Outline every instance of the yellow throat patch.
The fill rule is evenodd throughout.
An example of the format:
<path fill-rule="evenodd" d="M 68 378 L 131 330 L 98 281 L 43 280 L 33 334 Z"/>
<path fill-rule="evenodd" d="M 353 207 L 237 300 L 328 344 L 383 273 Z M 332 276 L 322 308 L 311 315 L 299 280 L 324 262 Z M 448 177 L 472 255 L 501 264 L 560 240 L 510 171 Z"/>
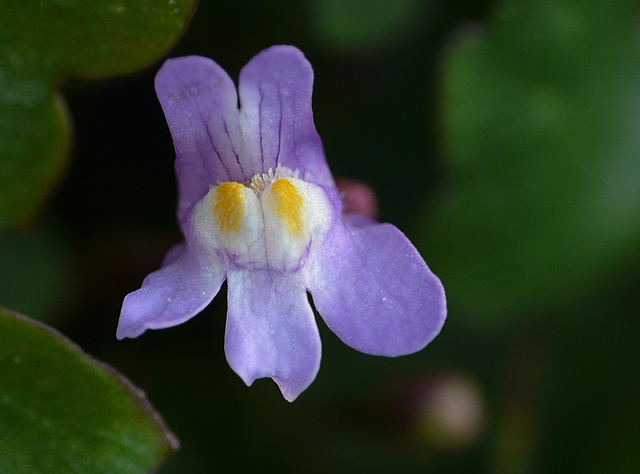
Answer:
<path fill-rule="evenodd" d="M 236 232 L 242 229 L 242 222 L 245 214 L 246 198 L 245 193 L 246 189 L 242 184 L 235 182 L 227 182 L 218 186 L 215 192 L 213 212 L 215 218 L 222 232 Z"/>
<path fill-rule="evenodd" d="M 282 218 L 289 232 L 296 236 L 302 236 L 305 228 L 304 200 L 294 185 L 288 179 L 279 179 L 272 184 L 271 189 L 278 201 L 276 211 Z"/>

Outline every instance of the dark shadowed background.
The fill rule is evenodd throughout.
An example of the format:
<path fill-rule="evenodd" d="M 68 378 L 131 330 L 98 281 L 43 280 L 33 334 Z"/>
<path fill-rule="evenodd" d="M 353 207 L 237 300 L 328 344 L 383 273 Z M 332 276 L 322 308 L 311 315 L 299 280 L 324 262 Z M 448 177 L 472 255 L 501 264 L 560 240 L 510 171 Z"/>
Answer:
<path fill-rule="evenodd" d="M 202 0 L 190 27 L 169 56 L 197 54 L 213 58 L 234 78 L 253 55 L 273 44 L 294 44 L 304 52 L 315 70 L 314 116 L 333 175 L 367 182 L 377 193 L 381 220 L 393 223 L 407 234 L 446 286 L 450 314 L 441 335 L 419 354 L 393 359 L 365 356 L 343 345 L 319 319 L 324 355 L 318 378 L 292 405 L 284 400 L 272 380 L 259 380 L 250 389 L 228 368 L 223 351 L 227 286 L 205 311 L 181 327 L 148 332 L 136 340 L 116 341 L 115 332 L 122 299 L 159 265 L 165 253 L 181 238 L 175 222 L 176 189 L 171 138 L 153 89 L 153 78 L 162 61 L 138 73 L 100 81 L 67 81 L 63 87 L 73 119 L 73 152 L 67 173 L 37 223 L 29 229 L 0 237 L 0 260 L 12 271 L 0 276 L 0 304 L 56 327 L 94 356 L 114 366 L 145 391 L 183 446 L 161 467 L 160 473 L 299 472 L 421 473 L 478 472 L 636 472 L 640 463 L 640 411 L 638 279 L 640 268 L 640 54 L 637 2 L 620 0 L 396 0 L 315 0 L 233 1 Z"/>

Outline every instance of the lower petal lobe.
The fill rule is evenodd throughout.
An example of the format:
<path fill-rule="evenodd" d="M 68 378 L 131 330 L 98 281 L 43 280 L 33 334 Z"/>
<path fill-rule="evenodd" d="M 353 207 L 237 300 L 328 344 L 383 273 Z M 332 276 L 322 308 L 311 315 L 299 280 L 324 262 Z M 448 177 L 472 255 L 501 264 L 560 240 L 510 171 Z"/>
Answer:
<path fill-rule="evenodd" d="M 314 380 L 319 368 L 321 353 L 321 345 L 317 326 L 307 296 L 305 286 L 298 274 L 285 275 L 277 272 L 263 271 L 234 271 L 228 273 L 228 314 L 225 341 L 226 357 L 233 370 L 250 386 L 257 378 L 270 377 L 277 383 L 286 399 L 292 401 Z"/>
<path fill-rule="evenodd" d="M 178 257 L 174 256 L 177 252 L 174 247 L 168 256 L 169 264 L 146 277 L 141 288 L 125 297 L 120 317 L 117 333 L 118 339 L 137 337 L 148 329 L 159 329 L 173 326 L 183 323 L 203 310 L 218 292 L 225 278 L 223 269 L 209 258 L 204 258 L 201 252 L 186 247 Z"/>
<path fill-rule="evenodd" d="M 315 306 L 331 330 L 346 344 L 362 352 L 375 355 L 396 356 L 412 353 L 422 349 L 439 333 L 446 316 L 446 303 L 443 288 L 439 280 L 428 268 L 415 248 L 399 230 L 390 224 L 378 224 L 359 216 L 350 222 L 337 222 L 329 233 L 316 261 L 312 274 L 310 288 Z"/>

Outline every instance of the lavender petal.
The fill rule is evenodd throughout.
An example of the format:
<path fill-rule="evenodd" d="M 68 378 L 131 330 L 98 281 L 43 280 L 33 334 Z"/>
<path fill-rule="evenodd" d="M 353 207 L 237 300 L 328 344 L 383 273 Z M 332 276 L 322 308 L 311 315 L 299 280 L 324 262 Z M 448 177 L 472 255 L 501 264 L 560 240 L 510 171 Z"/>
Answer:
<path fill-rule="evenodd" d="M 252 177 L 245 175 L 240 155 L 243 143 L 235 85 L 224 70 L 212 60 L 195 55 L 167 60 L 157 74 L 155 82 L 156 91 L 173 137 L 176 154 L 175 166 L 179 189 L 178 218 L 182 219 L 190 207 L 201 199 L 211 187 L 227 181 L 244 181 Z"/>
<path fill-rule="evenodd" d="M 234 371 L 250 386 L 257 378 L 270 377 L 278 384 L 285 398 L 292 402 L 314 379 L 320 367 L 321 345 L 317 326 L 307 296 L 304 285 L 296 275 L 284 275 L 267 271 L 235 271 L 228 274 L 228 313 L 225 344 L 227 360 Z"/>
<path fill-rule="evenodd" d="M 361 216 L 355 216 L 349 221 L 334 224 L 316 261 L 312 275 L 310 288 L 315 306 L 331 330 L 348 345 L 362 352 L 375 355 L 396 356 L 415 352 L 423 348 L 439 333 L 446 316 L 446 302 L 443 288 L 439 280 L 429 269 L 415 248 L 399 230 L 390 224 L 378 224 Z"/>
<path fill-rule="evenodd" d="M 302 53 L 297 48 L 290 46 L 274 46 L 260 53 L 250 60 L 240 73 L 239 92 L 242 106 L 240 119 L 252 160 L 252 171 L 263 173 L 280 166 L 300 170 L 304 178 L 317 184 L 328 186 L 335 186 L 326 162 L 321 141 L 315 129 L 311 104 L 313 81 L 313 72 L 311 66 Z"/>
<path fill-rule="evenodd" d="M 140 289 L 129 294 L 124 299 L 117 331 L 118 339 L 137 337 L 148 329 L 157 329 L 175 326 L 188 320 L 203 310 L 218 292 L 224 280 L 224 272 L 212 258 L 204 258 L 200 252 L 187 248 L 168 265 L 148 275 L 145 279 Z M 170 253 L 175 252 L 175 247 Z"/>

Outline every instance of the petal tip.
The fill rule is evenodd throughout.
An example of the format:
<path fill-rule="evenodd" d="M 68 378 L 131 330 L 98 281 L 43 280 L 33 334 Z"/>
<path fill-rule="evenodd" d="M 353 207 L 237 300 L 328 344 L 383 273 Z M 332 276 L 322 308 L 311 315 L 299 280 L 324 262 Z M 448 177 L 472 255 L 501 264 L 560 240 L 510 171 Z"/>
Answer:
<path fill-rule="evenodd" d="M 248 78 L 250 83 L 254 79 L 263 82 L 268 78 L 278 83 L 283 84 L 291 83 L 298 84 L 301 78 L 306 78 L 305 83 L 311 86 L 313 81 L 313 70 L 311 65 L 301 50 L 294 46 L 286 45 L 276 45 L 262 51 L 252 58 L 242 70 L 240 74 L 240 88 L 244 87 L 244 83 Z"/>
<path fill-rule="evenodd" d="M 136 338 L 146 331 L 146 327 L 137 325 L 129 325 L 127 326 L 119 324 L 116 333 L 116 337 L 118 340 L 122 340 L 126 338 Z"/>
<path fill-rule="evenodd" d="M 438 306 L 438 310 L 434 312 L 434 320 L 433 327 L 429 334 L 428 340 L 425 346 L 431 342 L 441 331 L 447 318 L 447 301 L 444 287 L 439 278 L 429 270 L 434 280 L 434 284 L 437 288 L 433 291 L 436 295 L 434 298 L 435 302 L 434 304 Z"/>
<path fill-rule="evenodd" d="M 235 86 L 226 72 L 213 60 L 205 57 L 192 55 L 182 57 L 167 59 L 160 68 L 155 77 L 154 84 L 157 95 L 164 108 L 165 102 L 168 98 L 184 98 L 190 95 L 195 97 L 211 93 L 207 91 L 220 89 L 231 95 L 235 94 Z"/>
<path fill-rule="evenodd" d="M 257 376 L 259 375 L 246 373 L 241 373 L 234 369 L 236 373 L 241 379 L 245 384 L 247 387 L 251 387 L 255 381 L 256 380 L 261 377 Z"/>
<path fill-rule="evenodd" d="M 293 58 L 302 59 L 307 62 L 306 58 L 304 54 L 300 49 L 295 46 L 291 45 L 274 45 L 262 51 L 256 55 L 256 57 L 265 56 L 288 56 Z"/>
<path fill-rule="evenodd" d="M 234 368 L 232 367 L 234 371 L 240 378 L 244 382 L 247 387 L 251 387 L 256 380 L 263 378 L 271 378 L 277 385 L 280 390 L 283 397 L 289 402 L 295 401 L 300 394 L 307 388 L 306 386 L 301 389 L 297 388 L 294 388 L 285 381 L 281 380 L 276 377 L 271 377 L 254 372 L 255 373 L 242 373 Z"/>
<path fill-rule="evenodd" d="M 276 377 L 272 377 L 272 379 L 277 385 L 280 390 L 283 397 L 286 400 L 291 403 L 295 401 L 302 392 L 309 386 L 311 382 L 303 387 L 294 387 L 286 382 L 287 381 L 280 380 Z"/>

